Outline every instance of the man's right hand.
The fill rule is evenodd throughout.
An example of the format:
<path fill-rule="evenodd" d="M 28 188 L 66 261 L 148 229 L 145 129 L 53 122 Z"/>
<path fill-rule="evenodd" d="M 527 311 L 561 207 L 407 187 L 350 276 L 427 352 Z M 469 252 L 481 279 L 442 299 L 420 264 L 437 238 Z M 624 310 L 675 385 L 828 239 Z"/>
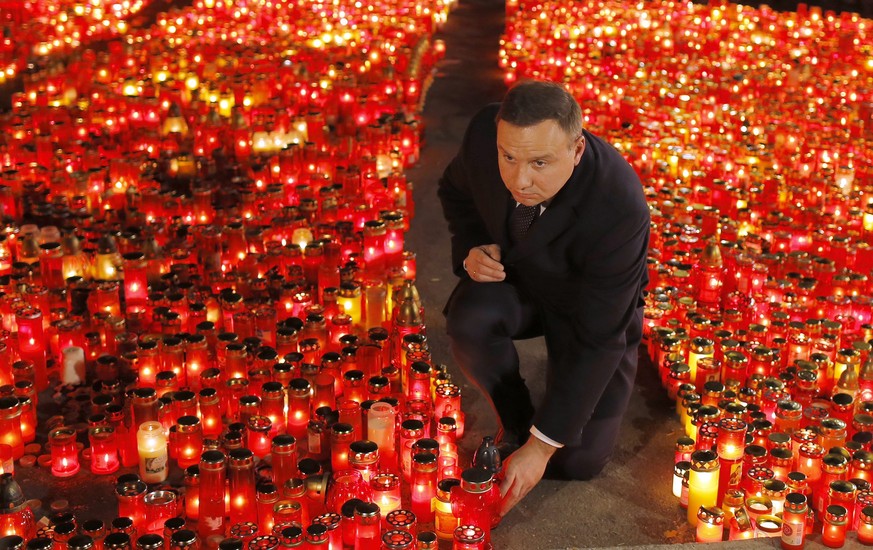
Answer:
<path fill-rule="evenodd" d="M 479 282 L 494 282 L 503 281 L 506 275 L 504 269 L 504 267 L 500 261 L 501 253 L 499 245 L 495 244 L 488 244 L 475 247 L 470 250 L 464 262 L 465 269 L 472 280 Z"/>

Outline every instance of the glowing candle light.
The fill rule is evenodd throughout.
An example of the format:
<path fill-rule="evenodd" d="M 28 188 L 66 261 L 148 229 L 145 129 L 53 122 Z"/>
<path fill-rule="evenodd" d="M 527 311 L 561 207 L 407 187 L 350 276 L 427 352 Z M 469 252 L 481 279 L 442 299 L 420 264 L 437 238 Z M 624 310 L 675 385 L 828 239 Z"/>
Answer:
<path fill-rule="evenodd" d="M 104 475 L 113 473 L 117 471 L 120 465 L 116 435 L 114 429 L 110 426 L 104 426 L 91 428 L 88 433 L 91 450 L 91 472 L 98 475 Z"/>
<path fill-rule="evenodd" d="M 141 479 L 148 483 L 158 483 L 166 480 L 168 473 L 168 458 L 167 439 L 162 424 L 156 421 L 148 421 L 139 425 L 137 436 L 137 445 L 139 456 L 139 470 Z"/>
<path fill-rule="evenodd" d="M 714 507 L 700 507 L 697 513 L 698 518 L 698 522 L 696 530 L 696 541 L 701 543 L 706 542 L 722 542 L 724 531 L 724 513 L 720 508 Z"/>
<path fill-rule="evenodd" d="M 692 464 L 689 474 L 689 494 L 687 518 L 690 524 L 696 527 L 697 523 L 697 512 L 701 506 L 712 507 L 717 504 L 719 467 L 718 456 L 714 451 L 700 450 L 692 453 Z"/>
<path fill-rule="evenodd" d="M 74 429 L 66 427 L 62 427 L 54 430 L 49 434 L 49 442 L 51 446 L 52 470 L 52 474 L 57 477 L 69 477 L 74 475 L 79 472 L 80 467 L 78 453 L 78 448 L 76 442 L 76 433 Z"/>

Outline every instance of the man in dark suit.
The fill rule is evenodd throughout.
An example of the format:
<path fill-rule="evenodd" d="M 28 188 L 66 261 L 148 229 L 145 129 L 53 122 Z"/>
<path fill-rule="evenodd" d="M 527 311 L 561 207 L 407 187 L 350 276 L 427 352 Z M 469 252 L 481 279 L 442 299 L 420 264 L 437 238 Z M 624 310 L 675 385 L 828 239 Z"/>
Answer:
<path fill-rule="evenodd" d="M 562 479 L 587 479 L 599 473 L 610 457 L 633 387 L 642 328 L 642 294 L 647 281 L 646 260 L 650 219 L 640 180 L 632 168 L 612 146 L 582 128 L 581 110 L 574 98 L 556 83 L 529 80 L 511 88 L 501 104 L 487 106 L 471 119 L 461 150 L 440 179 L 438 193 L 452 238 L 452 258 L 455 272 L 461 279 L 446 304 L 447 329 L 453 356 L 466 375 L 489 397 L 500 419 L 503 443 L 521 445 L 505 462 L 502 488 L 504 514 L 537 484 L 545 473 Z M 545 398 L 535 408 L 519 371 L 519 360 L 513 340 L 544 336 L 547 353 Z"/>

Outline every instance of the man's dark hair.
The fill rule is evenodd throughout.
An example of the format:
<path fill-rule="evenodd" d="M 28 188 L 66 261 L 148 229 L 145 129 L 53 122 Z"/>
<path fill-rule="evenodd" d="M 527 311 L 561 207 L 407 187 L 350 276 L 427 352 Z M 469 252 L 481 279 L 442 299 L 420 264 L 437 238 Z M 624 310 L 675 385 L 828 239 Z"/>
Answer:
<path fill-rule="evenodd" d="M 569 136 L 574 139 L 582 134 L 581 108 L 571 94 L 557 83 L 547 81 L 527 80 L 515 84 L 506 94 L 496 117 L 497 122 L 501 120 L 516 126 L 525 127 L 536 125 L 547 120 L 555 120 L 563 131 Z"/>

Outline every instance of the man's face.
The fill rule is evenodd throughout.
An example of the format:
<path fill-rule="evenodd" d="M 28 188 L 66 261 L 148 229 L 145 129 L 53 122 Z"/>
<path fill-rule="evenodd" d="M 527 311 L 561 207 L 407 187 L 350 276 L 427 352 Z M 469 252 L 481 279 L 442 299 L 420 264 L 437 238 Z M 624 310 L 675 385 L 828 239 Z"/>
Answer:
<path fill-rule="evenodd" d="M 527 206 L 532 206 L 552 199 L 567 182 L 575 167 L 581 159 L 585 146 L 585 142 L 582 136 L 568 136 L 554 120 L 547 120 L 532 126 L 524 127 L 514 125 L 501 120 L 497 124 L 497 137 L 498 159 L 500 174 L 505 185 L 516 201 Z"/>

